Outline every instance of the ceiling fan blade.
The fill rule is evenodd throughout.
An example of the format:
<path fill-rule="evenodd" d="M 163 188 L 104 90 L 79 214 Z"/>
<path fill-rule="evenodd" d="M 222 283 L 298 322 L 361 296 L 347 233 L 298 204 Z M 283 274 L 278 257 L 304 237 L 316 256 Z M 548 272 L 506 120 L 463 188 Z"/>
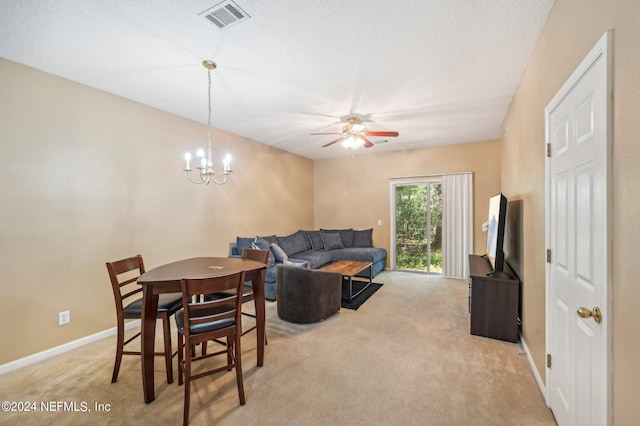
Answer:
<path fill-rule="evenodd" d="M 338 142 L 343 140 L 343 138 L 339 138 L 326 144 L 321 147 L 327 147 L 332 145 Z"/>
<path fill-rule="evenodd" d="M 367 136 L 373 136 L 392 137 L 396 137 L 400 134 L 398 132 L 378 131 L 366 131 L 365 134 Z"/>
<path fill-rule="evenodd" d="M 331 133 L 312 133 L 309 135 L 326 135 L 337 134 L 341 134 L 343 133 L 333 132 Z"/>
<path fill-rule="evenodd" d="M 359 137 L 365 142 L 364 145 L 365 148 L 369 148 L 374 146 L 374 145 L 371 141 L 366 138 L 362 136 Z"/>

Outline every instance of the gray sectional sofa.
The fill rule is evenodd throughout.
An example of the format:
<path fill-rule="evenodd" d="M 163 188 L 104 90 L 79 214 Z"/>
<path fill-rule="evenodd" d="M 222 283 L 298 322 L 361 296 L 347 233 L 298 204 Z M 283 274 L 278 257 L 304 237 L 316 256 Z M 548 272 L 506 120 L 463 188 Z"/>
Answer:
<path fill-rule="evenodd" d="M 288 236 L 237 237 L 235 246 L 231 247 L 231 257 L 240 257 L 243 248 L 255 248 L 271 251 L 265 281 L 265 298 L 272 301 L 276 299 L 276 265 L 285 264 L 318 269 L 330 263 L 340 260 L 355 260 L 372 262 L 372 277 L 384 270 L 387 254 L 386 249 L 373 247 L 372 240 L 373 229 L 362 230 L 344 229 L 338 229 L 330 230 L 323 229 L 319 230 L 307 231 L 300 230 Z"/>

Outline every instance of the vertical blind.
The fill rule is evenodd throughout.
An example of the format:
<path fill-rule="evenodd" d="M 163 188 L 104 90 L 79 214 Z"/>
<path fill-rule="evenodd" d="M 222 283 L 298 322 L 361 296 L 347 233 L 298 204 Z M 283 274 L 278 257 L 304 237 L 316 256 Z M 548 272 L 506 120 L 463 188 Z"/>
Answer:
<path fill-rule="evenodd" d="M 442 176 L 442 190 L 443 216 L 442 220 L 443 248 L 443 276 L 466 279 L 468 275 L 468 256 L 473 250 L 473 177 L 471 173 L 451 174 Z"/>

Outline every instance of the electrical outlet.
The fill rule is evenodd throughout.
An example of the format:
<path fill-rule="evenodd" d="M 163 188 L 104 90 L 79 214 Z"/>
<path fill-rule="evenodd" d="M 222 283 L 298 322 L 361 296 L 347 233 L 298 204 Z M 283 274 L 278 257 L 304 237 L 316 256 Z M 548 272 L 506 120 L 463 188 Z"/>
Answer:
<path fill-rule="evenodd" d="M 70 323 L 70 311 L 62 311 L 64 312 L 59 312 L 59 325 L 64 325 Z"/>

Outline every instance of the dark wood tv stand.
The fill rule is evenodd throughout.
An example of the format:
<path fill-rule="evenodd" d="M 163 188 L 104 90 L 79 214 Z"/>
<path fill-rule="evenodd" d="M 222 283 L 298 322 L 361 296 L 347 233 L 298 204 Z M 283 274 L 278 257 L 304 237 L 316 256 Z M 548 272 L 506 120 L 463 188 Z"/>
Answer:
<path fill-rule="evenodd" d="M 516 342 L 518 338 L 518 328 L 520 283 L 506 262 L 504 268 L 509 275 L 498 275 L 494 276 L 488 275 L 492 270 L 489 260 L 485 257 L 477 255 L 469 255 L 469 262 L 470 275 L 469 280 L 469 310 L 471 315 L 470 322 L 470 334 L 493 338 L 511 342 Z"/>

